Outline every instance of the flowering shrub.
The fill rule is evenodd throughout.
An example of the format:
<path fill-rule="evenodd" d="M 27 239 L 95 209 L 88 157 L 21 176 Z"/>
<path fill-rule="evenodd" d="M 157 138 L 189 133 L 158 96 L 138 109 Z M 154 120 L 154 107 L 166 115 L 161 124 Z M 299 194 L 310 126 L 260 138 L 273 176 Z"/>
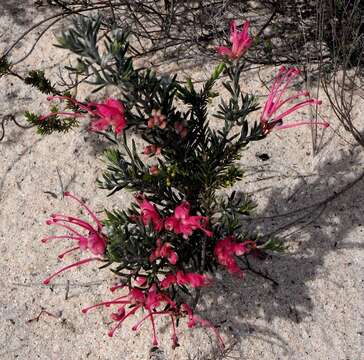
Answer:
<path fill-rule="evenodd" d="M 96 42 L 100 37 L 100 19 L 88 19 L 83 17 L 76 19 L 75 26 L 59 39 L 60 45 L 78 55 L 78 66 L 70 70 L 82 75 L 94 75 L 94 84 L 99 88 L 110 85 L 120 88 L 120 99 L 110 98 L 101 103 L 79 101 L 68 95 L 48 97 L 49 101 L 61 103 L 52 107 L 51 113 L 44 115 L 28 114 L 29 121 L 37 125 L 39 132 L 64 131 L 91 117 L 89 129 L 107 137 L 117 147 L 106 149 L 107 168 L 99 182 L 99 186 L 113 193 L 125 189 L 133 191 L 136 197 L 128 209 L 107 211 L 102 221 L 77 197 L 69 193 L 64 195 L 76 201 L 86 210 L 93 224 L 70 215 L 53 214 L 46 224 L 64 228 L 65 234 L 43 238 L 44 243 L 62 240 L 77 244 L 59 255 L 61 259 L 76 251 L 89 252 L 93 255 L 61 268 L 44 280 L 44 284 L 48 284 L 69 269 L 93 262 L 101 263 L 102 268 L 109 266 L 119 278 L 119 283 L 111 287 L 111 292 L 125 291 L 113 298 L 83 309 L 84 313 L 102 307 L 112 308 L 110 316 L 115 324 L 108 333 L 111 337 L 127 318 L 145 312 L 131 329 L 138 330 L 146 320 L 150 321 L 153 345 L 158 345 L 156 318 L 165 316 L 170 319 L 172 347 L 179 346 L 176 325 L 178 319 L 186 318 L 188 327 L 200 326 L 209 328 L 216 334 L 219 344 L 223 347 L 223 341 L 214 325 L 194 312 L 201 288 L 212 285 L 215 271 L 219 265 L 233 275 L 244 277 L 244 261 L 249 256 L 280 249 L 280 244 L 273 239 L 263 242 L 258 236 L 243 234 L 238 216 L 249 214 L 254 207 L 249 198 L 233 192 L 228 196 L 220 195 L 219 190 L 233 185 L 244 176 L 238 164 L 242 151 L 249 143 L 262 140 L 273 131 L 309 123 L 311 121 L 286 122 L 288 116 L 303 106 L 318 105 L 320 101 L 310 98 L 308 92 L 300 92 L 288 97 L 284 94 L 293 80 L 299 73 L 298 69 L 282 67 L 276 76 L 258 123 L 248 121 L 248 116 L 259 108 L 253 95 L 242 94 L 240 86 L 240 78 L 244 63 L 242 56 L 253 43 L 248 30 L 249 24 L 245 23 L 240 33 L 234 21 L 231 25 L 231 48 L 221 46 L 216 49 L 223 59 L 200 90 L 190 80 L 185 87 L 174 77 L 158 76 L 150 70 L 135 69 L 131 58 L 127 56 L 128 43 L 126 34 L 118 30 L 106 36 L 105 51 L 101 54 Z M 210 101 L 218 96 L 213 91 L 213 86 L 223 74 L 228 75 L 223 84 L 229 95 L 228 101 L 220 99 L 219 109 L 214 116 L 222 121 L 219 129 L 210 129 L 208 106 Z M 130 146 L 126 134 L 132 128 L 146 143 L 144 151 L 138 151 L 134 143 Z M 146 156 L 154 159 L 154 165 L 146 165 Z M 177 110 L 177 99 L 184 104 L 183 110 Z M 300 96 L 307 99 L 293 104 Z"/>

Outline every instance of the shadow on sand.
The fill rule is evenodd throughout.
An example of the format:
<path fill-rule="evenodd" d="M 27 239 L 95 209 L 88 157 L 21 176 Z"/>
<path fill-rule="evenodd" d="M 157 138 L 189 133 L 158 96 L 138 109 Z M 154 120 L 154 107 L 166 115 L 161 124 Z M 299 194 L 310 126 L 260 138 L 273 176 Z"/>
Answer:
<path fill-rule="evenodd" d="M 257 229 L 266 236 L 276 235 L 283 240 L 288 247 L 287 253 L 269 255 L 264 261 L 250 257 L 248 262 L 258 271 L 274 279 L 278 284 L 247 271 L 244 280 L 234 279 L 228 274 L 224 273 L 214 287 L 205 289 L 200 312 L 220 327 L 225 338 L 232 339 L 230 348 L 222 354 L 217 351 L 198 355 L 199 360 L 216 359 L 234 359 L 229 354 L 239 339 L 249 336 L 268 342 L 282 348 L 284 353 L 290 354 L 292 350 L 286 340 L 269 328 L 251 324 L 247 319 L 263 319 L 267 324 L 276 318 L 282 318 L 299 324 L 313 311 L 313 303 L 310 297 L 309 283 L 319 276 L 327 255 L 340 249 L 354 249 L 363 250 L 364 242 L 343 241 L 353 229 L 363 225 L 364 195 L 362 191 L 358 191 L 364 185 L 364 172 L 352 171 L 360 167 L 360 146 L 337 159 L 320 164 L 316 178 L 299 182 L 289 190 L 288 196 L 282 181 L 277 181 L 278 186 L 270 189 L 268 205 L 258 213 L 265 215 L 242 219 L 249 230 Z M 244 359 L 243 352 L 238 359 Z M 265 174 L 270 177 L 268 169 Z M 212 337 L 211 343 L 216 343 Z M 191 355 L 191 359 L 197 359 Z"/>

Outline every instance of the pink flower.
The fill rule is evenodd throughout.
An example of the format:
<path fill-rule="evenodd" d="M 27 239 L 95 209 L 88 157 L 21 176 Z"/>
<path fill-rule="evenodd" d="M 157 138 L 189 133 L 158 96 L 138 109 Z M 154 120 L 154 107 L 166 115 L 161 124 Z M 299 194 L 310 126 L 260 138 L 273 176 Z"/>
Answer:
<path fill-rule="evenodd" d="M 136 323 L 132 327 L 133 332 L 139 330 L 146 320 L 150 321 L 152 333 L 152 344 L 157 347 L 158 343 L 155 320 L 157 316 L 167 316 L 171 319 L 172 337 L 171 335 L 173 349 L 178 346 L 178 339 L 176 329 L 176 319 L 187 315 L 188 319 L 188 326 L 191 328 L 197 325 L 211 329 L 217 337 L 220 345 L 223 349 L 224 343 L 217 329 L 211 323 L 197 315 L 194 315 L 192 309 L 186 304 L 177 305 L 168 295 L 157 289 L 156 285 L 154 284 L 148 288 L 142 289 L 131 287 L 126 295 L 117 297 L 111 300 L 102 302 L 86 308 L 82 309 L 82 313 L 87 313 L 91 310 L 101 307 L 107 307 L 116 306 L 116 311 L 112 312 L 110 318 L 117 323 L 107 334 L 112 337 L 118 328 L 119 329 L 124 321 L 129 317 L 135 314 L 141 309 L 144 316 Z M 113 288 L 114 291 L 121 286 Z"/>
<path fill-rule="evenodd" d="M 165 229 L 169 231 L 173 231 L 177 234 L 183 234 L 183 237 L 187 239 L 193 232 L 195 230 L 199 229 L 203 231 L 208 237 L 212 237 L 212 232 L 205 228 L 208 222 L 208 218 L 201 216 L 189 216 L 190 208 L 189 202 L 185 201 L 175 208 L 174 215 L 167 218 L 165 222 Z"/>
<path fill-rule="evenodd" d="M 104 306 L 108 307 L 112 305 L 118 305 L 117 312 L 111 313 L 111 320 L 117 321 L 117 325 L 109 331 L 108 336 L 112 337 L 115 331 L 120 327 L 122 322 L 128 317 L 132 315 L 142 307 L 144 306 L 145 301 L 146 297 L 143 291 L 139 289 L 134 288 L 129 291 L 128 295 L 118 297 L 112 300 L 99 303 L 89 307 L 82 309 L 82 313 L 86 313 L 91 310 L 99 307 Z M 132 309 L 127 313 L 125 307 L 128 305 L 133 305 Z"/>
<path fill-rule="evenodd" d="M 179 285 L 189 285 L 195 288 L 205 286 L 210 284 L 211 283 L 211 279 L 205 275 L 200 274 L 196 273 L 185 273 L 181 271 L 177 271 L 177 281 Z"/>
<path fill-rule="evenodd" d="M 136 197 L 141 211 L 140 217 L 144 225 L 149 225 L 147 224 L 152 223 L 154 228 L 157 232 L 161 231 L 163 227 L 163 220 L 159 214 L 155 206 L 156 205 L 151 204 L 149 201 L 144 198 L 139 199 L 141 198 Z"/>
<path fill-rule="evenodd" d="M 230 236 L 218 241 L 215 247 L 214 252 L 218 262 L 222 265 L 226 267 L 230 273 L 235 274 L 242 276 L 244 275 L 242 271 L 239 267 L 234 256 L 240 256 L 244 254 L 249 252 L 250 250 L 246 245 L 250 244 L 255 248 L 255 243 L 249 240 L 241 243 L 234 242 L 235 238 L 234 236 Z"/>
<path fill-rule="evenodd" d="M 85 251 L 88 250 L 95 255 L 104 255 L 106 250 L 107 241 L 107 237 L 102 233 L 103 225 L 93 212 L 80 200 L 68 192 L 65 192 L 64 195 L 77 201 L 89 214 L 97 226 L 95 226 L 81 219 L 71 216 L 59 214 L 52 214 L 51 219 L 47 220 L 47 225 L 57 225 L 67 230 L 71 234 L 67 234 L 58 236 L 50 236 L 41 240 L 44 244 L 51 240 L 66 239 L 77 242 L 78 246 L 71 248 L 60 254 L 58 256 L 61 260 L 65 255 L 77 250 Z M 79 266 L 90 261 L 97 260 L 103 260 L 98 257 L 93 257 L 95 258 L 84 259 L 78 262 L 63 268 L 44 280 L 43 284 L 48 284 L 53 278 L 64 271 L 74 267 Z"/>
<path fill-rule="evenodd" d="M 241 58 L 252 44 L 252 40 L 249 35 L 249 28 L 250 24 L 249 20 L 244 23 L 242 31 L 237 30 L 236 22 L 232 21 L 230 24 L 230 40 L 233 46 L 230 48 L 224 46 L 220 46 L 216 49 L 219 54 L 224 56 L 228 56 L 231 60 Z"/>
<path fill-rule="evenodd" d="M 160 238 L 158 238 L 157 241 L 157 246 L 155 250 L 152 253 L 149 258 L 149 261 L 152 262 L 159 258 L 167 258 L 170 263 L 170 264 L 174 265 L 176 264 L 178 260 L 178 256 L 174 250 L 169 242 L 167 242 L 163 244 L 162 243 Z"/>
<path fill-rule="evenodd" d="M 310 94 L 306 91 L 297 92 L 295 95 L 283 99 L 284 94 L 295 77 L 296 78 L 300 72 L 295 66 L 288 69 L 286 67 L 282 66 L 275 78 L 262 113 L 260 121 L 265 134 L 269 133 L 272 129 L 278 130 L 308 124 L 315 124 L 320 125 L 325 128 L 329 126 L 329 123 L 323 122 L 301 121 L 283 125 L 283 118 L 284 118 L 302 107 L 310 105 L 320 105 L 321 101 L 313 98 L 309 98 Z M 294 100 L 301 97 L 306 97 L 307 99 L 295 104 L 286 110 L 277 114 L 278 110 L 284 105 L 290 103 Z"/>
<path fill-rule="evenodd" d="M 157 308 L 163 303 L 170 305 L 172 308 L 176 306 L 175 302 L 171 300 L 168 296 L 158 290 L 155 284 L 154 284 L 149 288 L 145 303 L 145 307 L 149 310 L 153 311 Z"/>
<path fill-rule="evenodd" d="M 155 176 L 157 176 L 159 174 L 159 170 L 158 165 L 153 165 L 149 167 L 149 171 L 150 175 Z"/>
<path fill-rule="evenodd" d="M 167 275 L 166 276 L 161 282 L 161 287 L 162 289 L 166 289 L 170 287 L 171 285 L 176 284 L 177 284 L 177 278 L 175 274 L 171 273 Z"/>
<path fill-rule="evenodd" d="M 138 276 L 135 281 L 137 282 L 135 283 L 139 286 L 143 286 L 146 285 L 147 281 L 147 277 L 145 276 Z"/>
<path fill-rule="evenodd" d="M 181 286 L 186 285 L 190 285 L 190 286 L 195 288 L 209 285 L 211 283 L 211 279 L 205 275 L 200 274 L 196 273 L 185 273 L 182 271 L 177 271 L 177 273 L 175 274 L 171 273 L 167 275 L 166 276 L 161 282 L 161 289 L 165 289 L 169 287 L 174 284 L 181 285 Z"/>
<path fill-rule="evenodd" d="M 188 129 L 187 128 L 184 124 L 183 122 L 178 122 L 174 124 L 176 132 L 182 137 L 180 138 L 184 138 L 186 137 L 188 133 Z"/>
<path fill-rule="evenodd" d="M 125 128 L 127 123 L 125 117 L 124 109 L 124 105 L 118 100 L 111 98 L 107 99 L 104 103 L 98 103 L 90 102 L 86 105 L 83 104 L 75 99 L 71 97 L 65 96 L 50 96 L 46 99 L 50 100 L 57 99 L 69 101 L 81 109 L 85 111 L 98 119 L 93 122 L 90 127 L 92 131 L 102 131 L 106 129 L 110 126 L 114 127 L 115 134 L 119 134 Z M 73 113 L 61 112 L 56 113 L 52 113 L 42 117 L 39 119 L 44 120 L 48 117 L 54 115 L 64 115 L 76 117 L 82 117 L 83 115 L 77 112 Z"/>
<path fill-rule="evenodd" d="M 158 127 L 161 129 L 165 129 L 167 125 L 166 116 L 162 114 L 160 110 L 154 110 L 153 108 L 151 116 L 152 115 L 149 119 L 147 124 L 148 128 Z"/>
<path fill-rule="evenodd" d="M 153 144 L 145 147 L 143 151 L 143 154 L 148 155 L 160 155 L 161 151 L 161 148 Z"/>
<path fill-rule="evenodd" d="M 148 313 L 138 322 L 132 327 L 132 331 L 137 331 L 148 318 L 152 326 L 152 344 L 157 347 L 158 343 L 155 322 L 155 317 L 159 315 L 166 315 L 171 318 L 172 328 L 172 335 L 173 345 L 177 347 L 177 338 L 175 324 L 176 304 L 166 295 L 158 291 L 155 285 L 153 285 L 148 289 L 143 289 L 131 288 L 127 295 L 118 297 L 112 300 L 99 303 L 87 308 L 82 309 L 82 313 L 86 313 L 90 310 L 100 307 L 109 307 L 117 304 L 118 307 L 116 312 L 111 313 L 111 319 L 118 323 L 109 331 L 108 335 L 112 337 L 117 329 L 121 326 L 125 319 L 135 314 L 138 310 L 143 309 Z M 163 308 L 163 310 L 158 310 L 159 306 Z M 129 305 L 129 309 L 125 308 Z"/>
<path fill-rule="evenodd" d="M 91 130 L 96 131 L 102 131 L 106 129 L 111 125 L 114 129 L 116 135 L 122 132 L 126 126 L 126 122 L 124 110 L 124 105 L 118 100 L 112 98 L 108 98 L 104 103 L 94 103 L 90 102 L 87 106 L 90 113 L 99 118 L 99 119 L 92 122 L 91 126 Z M 95 108 L 95 110 L 92 109 Z"/>

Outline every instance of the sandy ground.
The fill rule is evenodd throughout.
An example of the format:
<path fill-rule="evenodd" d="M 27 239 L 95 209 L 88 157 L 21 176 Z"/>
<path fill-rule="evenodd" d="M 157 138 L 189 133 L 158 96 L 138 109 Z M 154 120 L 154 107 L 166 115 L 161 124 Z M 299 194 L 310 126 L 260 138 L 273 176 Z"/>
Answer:
<path fill-rule="evenodd" d="M 319 152 L 313 157 L 310 129 L 298 129 L 274 134 L 267 140 L 251 145 L 240 161 L 247 170 L 246 179 L 235 188 L 253 194 L 258 206 L 255 219 L 246 219 L 246 228 L 259 228 L 264 234 L 278 232 L 288 246 L 286 253 L 269 257 L 265 262 L 254 265 L 267 272 L 280 284 L 276 286 L 262 278 L 249 273 L 244 280 L 233 279 L 224 273 L 219 274 L 215 286 L 205 290 L 204 300 L 199 307 L 199 312 L 219 326 L 228 348 L 226 354 L 219 354 L 214 337 L 207 331 L 199 329 L 190 331 L 184 326 L 179 327 L 181 347 L 173 351 L 170 347 L 169 329 L 159 323 L 161 344 L 166 359 L 187 360 L 227 359 L 266 360 L 278 359 L 307 360 L 362 360 L 364 355 L 363 302 L 363 252 L 364 206 L 363 179 L 350 187 L 344 188 L 363 173 L 363 149 L 356 146 L 349 136 L 339 129 L 330 109 L 324 105 L 321 112 L 333 125 L 318 138 Z M 1 262 L 0 271 L 0 359 L 108 359 L 133 360 L 149 358 L 150 340 L 148 326 L 134 334 L 126 324 L 112 340 L 106 336 L 110 323 L 106 309 L 84 315 L 79 311 L 82 307 L 108 298 L 107 288 L 114 280 L 109 270 L 99 271 L 91 266 L 69 272 L 47 287 L 40 283 L 47 275 L 61 266 L 56 256 L 63 246 L 42 245 L 39 239 L 53 231 L 43 223 L 52 211 L 80 214 L 77 205 L 61 198 L 60 177 L 64 188 L 85 197 L 94 209 L 101 211 L 105 205 L 122 207 L 128 205 L 130 194 L 121 193 L 109 199 L 105 192 L 96 188 L 95 181 L 102 168 L 101 153 L 104 143 L 85 130 L 78 129 L 66 135 L 39 136 L 32 130 L 23 131 L 10 122 L 4 139 L 0 144 L 0 237 Z M 2 78 L 0 82 L 0 116 L 14 114 L 21 119 L 21 113 L 27 109 L 38 111 L 46 109 L 46 98 L 14 78 Z M 6 48 L 19 34 L 45 15 L 25 6 L 23 1 L 2 0 L 0 6 L 0 50 Z M 33 53 L 18 69 L 22 71 L 35 67 L 46 69 L 48 75 L 57 71 L 56 65 L 68 59 L 67 53 L 49 47 L 53 40 L 51 33 L 42 39 Z M 247 89 L 267 93 L 253 72 L 245 85 Z M 27 322 L 38 315 L 43 308 L 58 317 L 42 315 L 38 321 Z M 333 200 L 322 207 L 314 205 L 332 196 Z M 20 57 L 24 50 L 14 49 L 13 61 Z M 30 47 L 36 33 L 31 35 L 23 45 Z M 267 68 L 261 75 L 268 80 L 272 72 Z M 269 154 L 269 160 L 261 161 L 258 154 Z M 363 104 L 356 104 L 358 113 L 364 109 Z M 289 214 L 294 209 L 307 209 Z"/>

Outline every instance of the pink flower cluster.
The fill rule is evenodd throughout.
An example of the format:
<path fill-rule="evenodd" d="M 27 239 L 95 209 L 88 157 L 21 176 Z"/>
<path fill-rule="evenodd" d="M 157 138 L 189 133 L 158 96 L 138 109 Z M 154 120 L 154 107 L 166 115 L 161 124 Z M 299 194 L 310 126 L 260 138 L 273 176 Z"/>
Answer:
<path fill-rule="evenodd" d="M 151 115 L 152 115 L 149 119 L 147 123 L 148 128 L 151 128 L 158 127 L 161 129 L 165 129 L 167 125 L 166 116 L 162 114 L 160 110 L 154 110 L 153 108 Z"/>
<path fill-rule="evenodd" d="M 284 95 L 293 80 L 299 75 L 300 71 L 295 67 L 287 68 L 282 66 L 275 78 L 271 88 L 261 116 L 260 121 L 264 136 L 273 130 L 279 130 L 302 125 L 318 125 L 327 128 L 330 124 L 325 121 L 321 122 L 309 121 L 300 121 L 287 124 L 283 124 L 283 119 L 292 113 L 305 106 L 312 105 L 320 105 L 321 101 L 317 99 L 311 98 L 308 91 L 302 91 L 295 94 L 284 99 Z M 217 52 L 221 55 L 227 56 L 230 60 L 238 59 L 242 57 L 252 44 L 252 40 L 249 35 L 249 28 L 250 24 L 247 20 L 244 24 L 241 32 L 237 30 L 236 21 L 230 22 L 230 40 L 232 44 L 231 48 L 220 46 L 216 48 Z M 292 106 L 284 111 L 280 111 L 282 107 L 301 97 L 306 97 L 306 99 Z"/>
<path fill-rule="evenodd" d="M 87 105 L 89 113 L 99 119 L 92 122 L 91 126 L 91 130 L 96 131 L 103 131 L 110 126 L 114 128 L 115 134 L 118 134 L 122 132 L 126 126 L 126 122 L 124 109 L 124 105 L 119 101 L 115 99 L 109 98 L 103 103 L 95 103 L 91 102 Z"/>
<path fill-rule="evenodd" d="M 132 326 L 133 331 L 138 331 L 145 321 L 149 320 L 151 324 L 152 334 L 152 344 L 157 347 L 158 343 L 155 320 L 157 316 L 166 316 L 170 318 L 172 331 L 171 339 L 172 339 L 173 348 L 179 346 L 176 328 L 176 319 L 188 315 L 188 326 L 191 328 L 199 324 L 204 327 L 212 329 L 218 338 L 220 346 L 224 347 L 223 341 L 216 328 L 209 322 L 194 314 L 188 304 L 183 304 L 179 306 L 166 294 L 158 290 L 155 284 L 142 289 L 136 287 L 130 288 L 127 294 L 108 301 L 102 302 L 83 309 L 82 312 L 86 313 L 91 310 L 100 307 L 104 307 L 117 306 L 117 310 L 110 315 L 111 319 L 117 323 L 108 333 L 111 338 L 117 329 L 119 329 L 123 322 L 129 317 L 136 314 L 140 309 L 148 312 L 144 317 Z M 123 288 L 123 285 L 118 285 L 109 289 L 113 292 L 119 288 Z M 146 285 L 144 280 L 143 285 Z"/>
<path fill-rule="evenodd" d="M 307 124 L 311 125 L 316 124 L 325 128 L 329 126 L 329 123 L 325 122 L 301 121 L 295 122 L 288 124 L 283 124 L 283 119 L 294 112 L 305 106 L 314 105 L 320 105 L 321 101 L 317 99 L 311 98 L 308 91 L 301 91 L 289 97 L 283 98 L 285 93 L 294 79 L 301 73 L 296 67 L 287 68 L 282 66 L 275 78 L 266 102 L 260 119 L 261 125 L 265 134 L 269 133 L 273 129 L 277 130 L 284 129 Z M 284 111 L 279 111 L 283 106 L 301 97 L 306 97 L 306 99 L 292 106 Z"/>
<path fill-rule="evenodd" d="M 232 60 L 241 58 L 246 52 L 252 44 L 252 40 L 249 34 L 249 28 L 250 24 L 247 20 L 243 26 L 242 31 L 238 31 L 237 26 L 235 21 L 230 22 L 230 40 L 233 46 L 230 48 L 224 46 L 220 46 L 216 48 L 217 52 L 221 55 L 226 56 Z"/>
<path fill-rule="evenodd" d="M 128 294 L 108 301 L 102 302 L 86 308 L 82 309 L 83 314 L 91 310 L 103 306 L 109 307 L 112 305 L 118 305 L 117 311 L 111 314 L 111 319 L 118 323 L 109 331 L 108 335 L 112 337 L 116 331 L 128 317 L 135 314 L 138 310 L 142 309 L 146 310 L 148 314 L 132 327 L 134 331 L 138 330 L 145 320 L 149 319 L 152 325 L 153 337 L 152 342 L 154 346 L 158 345 L 154 318 L 158 315 L 169 315 L 174 314 L 173 308 L 174 310 L 176 308 L 176 304 L 166 295 L 156 290 L 156 285 L 152 285 L 149 289 L 143 290 L 135 287 L 130 289 Z M 173 335 L 172 336 L 173 342 L 177 345 L 178 338 L 177 340 L 174 318 L 175 317 L 171 316 L 172 320 Z M 169 306 L 169 310 L 159 311 L 158 309 L 162 304 Z M 121 288 L 125 286 L 117 286 L 110 289 L 113 293 L 117 288 Z M 127 305 L 131 307 L 128 312 L 126 309 Z"/>
<path fill-rule="evenodd" d="M 170 271 L 161 279 L 153 280 L 153 283 L 148 283 L 148 278 L 144 276 L 137 276 L 135 286 L 130 286 L 127 294 L 108 301 L 105 301 L 83 309 L 84 313 L 99 307 L 117 306 L 116 310 L 111 313 L 111 319 L 117 323 L 109 332 L 109 336 L 113 336 L 115 332 L 127 318 L 137 314 L 140 309 L 148 313 L 132 327 L 133 332 L 138 330 L 147 319 L 151 324 L 153 345 L 158 345 L 155 322 L 156 316 L 168 316 L 171 320 L 173 348 L 179 345 L 176 329 L 176 319 L 187 316 L 189 329 L 198 325 L 209 328 L 215 333 L 221 346 L 225 346 L 217 329 L 208 321 L 194 314 L 188 304 L 177 305 L 170 297 L 170 286 L 189 286 L 193 288 L 197 288 L 210 285 L 212 280 L 209 276 L 193 272 L 187 272 L 177 268 L 174 272 Z M 78 249 L 84 251 L 88 250 L 96 256 L 78 261 L 59 270 L 44 280 L 43 284 L 49 284 L 52 279 L 67 270 L 95 260 L 102 261 L 105 254 L 107 243 L 107 238 L 102 231 L 103 225 L 94 213 L 79 199 L 66 191 L 65 196 L 75 199 L 87 212 L 96 224 L 92 225 L 81 219 L 72 216 L 57 214 L 52 215 L 47 224 L 57 225 L 67 230 L 70 234 L 44 238 L 42 242 L 46 243 L 55 239 L 64 239 L 76 241 L 78 246 L 68 250 L 59 255 L 60 258 L 69 253 Z M 149 202 L 142 194 L 137 194 L 136 198 L 141 212 L 137 217 L 132 217 L 131 221 L 138 219 L 146 225 L 151 224 L 156 232 L 164 230 L 173 232 L 182 235 L 186 240 L 196 229 L 204 232 L 208 237 L 212 237 L 212 232 L 206 229 L 208 219 L 202 216 L 190 215 L 190 205 L 186 200 L 175 208 L 173 215 L 164 218 L 160 215 L 156 206 Z M 232 235 L 217 242 L 214 252 L 218 262 L 234 274 L 242 275 L 234 257 L 248 253 L 256 245 L 251 241 L 237 243 Z M 161 237 L 156 240 L 156 247 L 151 253 L 148 260 L 152 263 L 160 259 L 167 259 L 172 266 L 176 266 L 179 259 L 178 255 L 172 244 L 168 241 L 163 243 Z M 111 287 L 111 291 L 126 287 L 122 284 Z"/>
<path fill-rule="evenodd" d="M 198 216 L 190 216 L 190 205 L 187 201 L 183 201 L 180 205 L 175 208 L 174 214 L 166 219 L 164 225 L 166 230 L 171 231 L 177 234 L 182 234 L 184 238 L 188 238 L 195 230 L 199 229 L 205 233 L 207 237 L 212 237 L 212 232 L 206 229 L 208 221 L 208 217 Z"/>
<path fill-rule="evenodd" d="M 242 243 L 237 243 L 234 236 L 229 236 L 217 242 L 214 251 L 214 253 L 219 263 L 227 268 L 227 269 L 231 274 L 235 274 L 239 276 L 243 276 L 244 275 L 242 271 L 238 265 L 236 261 L 235 256 L 241 256 L 249 252 L 251 248 L 255 248 L 255 242 L 248 240 Z M 250 248 L 246 247 L 250 244 Z"/>
<path fill-rule="evenodd" d="M 175 208 L 174 214 L 166 218 L 162 218 L 155 205 L 151 204 L 142 194 L 137 194 L 136 197 L 140 210 L 140 216 L 138 217 L 145 226 L 151 224 L 156 232 L 160 232 L 164 229 L 181 235 L 186 239 L 192 234 L 194 230 L 200 230 L 210 237 L 212 236 L 212 232 L 206 229 L 208 221 L 207 217 L 189 215 L 190 207 L 189 203 L 185 201 Z M 178 271 L 176 275 L 170 274 L 163 280 L 162 287 L 168 287 L 173 283 L 181 285 L 190 284 L 194 287 L 203 285 L 208 283 L 203 279 L 203 275 L 190 273 L 186 275 Z M 169 242 L 163 243 L 160 237 L 156 242 L 156 247 L 149 257 L 149 261 L 153 262 L 159 259 L 166 258 L 171 265 L 176 265 L 178 261 L 178 255 L 174 249 L 173 245 Z"/>
<path fill-rule="evenodd" d="M 186 240 L 197 229 L 203 231 L 208 237 L 212 237 L 213 233 L 206 228 L 208 221 L 207 217 L 197 216 L 190 216 L 190 204 L 185 201 L 175 208 L 174 214 L 164 219 L 161 217 L 156 207 L 143 197 L 140 193 L 137 197 L 141 211 L 140 218 L 144 225 L 152 224 L 156 232 L 160 232 L 164 229 L 182 235 Z M 225 266 L 230 273 L 242 276 L 243 274 L 236 261 L 235 256 L 240 256 L 250 252 L 251 249 L 255 248 L 255 242 L 249 240 L 238 243 L 234 236 L 230 236 L 218 241 L 214 249 L 214 253 L 219 264 Z M 204 275 L 191 273 L 186 274 L 180 270 L 175 274 L 171 273 L 166 276 L 161 283 L 162 288 L 168 288 L 171 284 L 184 285 L 188 284 L 194 287 L 202 286 L 211 283 Z M 176 265 L 178 261 L 178 255 L 170 242 L 162 243 L 162 239 L 158 238 L 156 243 L 156 247 L 148 259 L 152 262 L 165 257 L 171 265 Z"/>
<path fill-rule="evenodd" d="M 173 249 L 172 245 L 168 242 L 162 244 L 162 242 L 160 238 L 158 238 L 156 244 L 157 247 L 155 249 L 150 256 L 149 259 L 150 262 L 153 262 L 159 258 L 167 258 L 170 264 L 174 265 L 176 264 L 178 260 L 178 256 L 176 252 Z"/>
<path fill-rule="evenodd" d="M 150 117 L 147 122 L 147 127 L 151 129 L 155 127 L 157 127 L 163 130 L 167 127 L 167 120 L 166 116 L 162 114 L 160 110 L 157 110 L 153 109 Z M 188 130 L 184 122 L 176 122 L 174 125 L 175 130 L 177 133 L 181 138 L 185 138 L 187 136 Z M 151 146 L 147 146 L 144 150 L 144 154 L 148 154 L 147 155 L 151 154 L 155 154 L 159 155 L 158 152 L 160 153 L 160 148 L 159 148 L 154 145 L 149 145 Z"/>
<path fill-rule="evenodd" d="M 151 204 L 143 195 L 139 194 L 136 197 L 137 202 L 139 203 L 140 211 L 140 219 L 142 220 L 143 224 L 147 226 L 147 225 L 152 224 L 156 232 L 157 231 L 158 232 L 162 230 L 164 226 L 164 222 L 157 209 L 155 205 Z"/>
<path fill-rule="evenodd" d="M 65 255 L 78 250 L 85 251 L 89 250 L 95 257 L 87 258 L 62 268 L 43 281 L 44 284 L 48 284 L 52 279 L 68 269 L 76 267 L 95 260 L 102 261 L 102 258 L 98 257 L 105 254 L 107 243 L 107 237 L 102 233 L 103 225 L 93 212 L 79 199 L 70 193 L 66 191 L 63 196 L 70 197 L 78 202 L 89 214 L 96 225 L 96 227 L 83 220 L 72 216 L 59 214 L 52 214 L 50 219 L 45 222 L 49 225 L 56 225 L 61 227 L 68 231 L 71 234 L 67 234 L 55 236 L 50 236 L 42 239 L 42 243 L 47 243 L 52 240 L 70 240 L 76 242 L 78 246 L 68 249 L 57 256 L 62 260 Z"/>
<path fill-rule="evenodd" d="M 164 227 L 165 230 L 180 234 L 186 239 L 196 230 L 202 230 L 208 237 L 212 237 L 212 232 L 206 229 L 208 222 L 208 218 L 203 216 L 190 215 L 190 204 L 186 201 L 183 202 L 174 209 L 174 214 L 164 219 L 160 215 L 155 206 L 142 196 L 138 195 L 136 196 L 141 212 L 140 217 L 144 225 L 152 224 L 157 232 L 161 231 Z"/>
<path fill-rule="evenodd" d="M 69 101 L 81 109 L 95 118 L 90 127 L 91 131 L 103 131 L 111 126 L 114 130 L 115 134 L 121 133 L 127 125 L 124 106 L 120 101 L 109 97 L 104 103 L 100 103 L 90 102 L 85 105 L 79 102 L 75 98 L 64 96 L 50 96 L 47 100 L 52 100 L 56 99 Z M 82 117 L 85 115 L 80 112 L 54 112 L 41 116 L 38 120 L 43 121 L 52 116 L 59 115 L 73 117 Z"/>

